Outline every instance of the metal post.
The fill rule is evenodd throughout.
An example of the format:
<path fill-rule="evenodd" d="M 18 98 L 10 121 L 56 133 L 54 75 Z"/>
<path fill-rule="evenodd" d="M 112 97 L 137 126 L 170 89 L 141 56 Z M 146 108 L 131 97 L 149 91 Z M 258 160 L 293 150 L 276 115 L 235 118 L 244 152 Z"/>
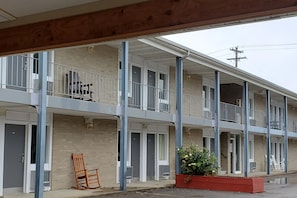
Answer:
<path fill-rule="evenodd" d="M 215 102 L 215 153 L 217 160 L 217 166 L 220 167 L 220 75 L 219 71 L 215 71 L 215 94 L 214 98 Z"/>
<path fill-rule="evenodd" d="M 121 110 L 120 123 L 121 127 L 120 138 L 120 190 L 122 191 L 126 191 L 126 185 L 127 163 L 127 144 L 128 122 L 127 112 L 128 102 L 128 42 L 124 41 L 123 43 L 122 41 L 122 57 L 121 72 L 122 70 L 121 77 Z"/>
<path fill-rule="evenodd" d="M 285 166 L 285 172 L 288 173 L 288 109 L 287 98 L 288 97 L 284 96 L 284 128 L 285 132 L 284 141 L 284 150 Z"/>
<path fill-rule="evenodd" d="M 45 147 L 46 141 L 45 143 L 46 135 L 46 103 L 47 73 L 48 59 L 47 52 L 40 52 L 38 56 L 39 87 L 39 103 L 37 107 L 38 120 L 37 121 L 36 147 L 36 164 L 35 187 L 35 198 L 43 198 L 44 180 L 44 171 L 45 151 Z"/>
<path fill-rule="evenodd" d="M 249 148 L 248 141 L 249 135 L 248 135 L 249 117 L 249 111 L 248 107 L 249 103 L 248 88 L 248 82 L 245 81 L 244 84 L 244 121 L 245 119 L 244 128 L 244 176 L 247 177 L 248 175 L 248 166 L 249 158 L 248 151 L 249 153 L 248 146 Z"/>
<path fill-rule="evenodd" d="M 183 82 L 183 62 L 181 57 L 176 57 L 176 119 L 175 123 L 176 133 L 176 160 L 175 158 L 176 166 L 176 174 L 180 174 L 181 173 L 181 169 L 179 160 L 178 151 L 177 149 L 181 147 L 182 147 L 182 127 L 183 129 L 182 108 L 183 108 L 182 104 Z"/>
<path fill-rule="evenodd" d="M 270 175 L 271 171 L 270 162 L 271 161 L 270 158 L 271 148 L 269 147 L 271 147 L 270 130 L 270 91 L 268 90 L 266 90 L 266 125 L 267 129 L 266 140 L 267 147 L 266 162 L 267 162 L 266 167 L 267 171 L 267 175 Z"/>

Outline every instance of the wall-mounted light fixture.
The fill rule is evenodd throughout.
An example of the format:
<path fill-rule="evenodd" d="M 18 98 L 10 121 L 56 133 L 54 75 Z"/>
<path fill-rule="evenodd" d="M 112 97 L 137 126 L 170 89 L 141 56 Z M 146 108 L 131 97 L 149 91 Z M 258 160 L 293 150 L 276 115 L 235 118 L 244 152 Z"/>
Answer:
<path fill-rule="evenodd" d="M 87 129 L 93 128 L 94 126 L 94 119 L 89 117 L 85 117 L 85 123 L 87 127 Z"/>

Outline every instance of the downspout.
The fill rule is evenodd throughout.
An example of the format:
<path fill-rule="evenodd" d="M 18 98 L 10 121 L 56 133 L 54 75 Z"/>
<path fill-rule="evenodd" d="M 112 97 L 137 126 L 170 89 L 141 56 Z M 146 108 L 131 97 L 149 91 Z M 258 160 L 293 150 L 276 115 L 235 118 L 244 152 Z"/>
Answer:
<path fill-rule="evenodd" d="M 176 139 L 176 150 L 175 154 L 176 156 L 175 160 L 176 164 L 176 174 L 180 174 L 181 173 L 181 169 L 179 160 L 178 149 L 182 147 L 182 142 L 183 136 L 182 138 L 183 128 L 183 111 L 182 113 L 183 106 L 183 102 L 182 98 L 183 94 L 183 60 L 187 58 L 190 54 L 189 50 L 188 52 L 187 50 L 187 54 L 182 57 L 176 57 L 176 119 L 175 123 Z"/>

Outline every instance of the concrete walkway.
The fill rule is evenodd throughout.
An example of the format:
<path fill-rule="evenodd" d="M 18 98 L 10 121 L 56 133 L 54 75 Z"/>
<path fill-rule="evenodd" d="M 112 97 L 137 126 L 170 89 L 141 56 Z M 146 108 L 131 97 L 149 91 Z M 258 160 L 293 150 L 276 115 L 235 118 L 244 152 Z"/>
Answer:
<path fill-rule="evenodd" d="M 181 198 L 198 198 L 202 197 L 209 198 L 218 198 L 216 197 L 225 198 L 234 197 L 238 198 L 259 197 L 263 198 L 267 197 L 272 198 L 286 197 L 290 198 L 297 197 L 297 193 L 296 189 L 297 185 L 297 173 L 283 174 L 285 173 L 274 173 L 273 175 L 264 177 L 265 181 L 265 192 L 256 194 L 242 193 L 234 192 L 212 191 L 206 190 L 184 189 L 180 189 L 174 188 L 175 180 L 167 180 L 144 182 L 133 183 L 127 184 L 127 192 L 121 192 L 118 187 L 104 188 L 100 189 L 86 190 L 80 190 L 70 189 L 49 191 L 44 193 L 44 198 L 85 198 L 83 197 L 102 198 L 106 197 L 109 198 L 136 198 L 144 196 L 150 198 L 164 197 Z M 4 198 L 34 198 L 34 193 L 26 194 L 21 193 L 17 194 L 5 195 Z M 253 176 L 259 176 L 259 173 Z"/>
<path fill-rule="evenodd" d="M 75 198 L 94 197 L 100 197 L 102 198 L 103 195 L 114 194 L 118 194 L 123 192 L 121 191 L 120 191 L 119 187 L 107 187 L 109 188 L 96 189 L 80 190 L 72 189 L 56 190 L 45 192 L 44 193 L 44 198 Z M 158 181 L 153 181 L 143 182 L 131 183 L 127 184 L 127 190 L 128 192 L 135 191 L 140 191 L 152 189 L 167 188 L 172 188 L 175 184 L 175 180 L 162 180 Z M 25 194 L 23 193 L 13 193 L 6 195 L 4 193 L 4 198 L 34 198 L 34 193 Z"/>

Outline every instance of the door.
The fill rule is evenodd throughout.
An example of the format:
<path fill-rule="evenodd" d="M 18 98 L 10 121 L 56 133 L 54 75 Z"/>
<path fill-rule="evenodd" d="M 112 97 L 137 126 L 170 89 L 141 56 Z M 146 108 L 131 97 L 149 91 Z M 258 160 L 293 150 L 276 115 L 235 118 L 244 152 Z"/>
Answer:
<path fill-rule="evenodd" d="M 147 180 L 154 180 L 155 178 L 155 135 L 153 134 L 148 134 L 147 137 Z"/>
<path fill-rule="evenodd" d="M 39 65 L 39 53 L 29 54 L 30 60 L 30 68 L 31 74 L 30 72 L 31 83 L 33 86 L 34 91 L 37 91 L 39 88 L 39 73 L 38 69 Z M 53 72 L 54 68 L 51 63 L 53 62 L 52 53 L 47 53 L 48 57 L 47 62 L 47 94 L 50 95 L 52 94 L 53 84 Z"/>
<path fill-rule="evenodd" d="M 231 160 L 231 173 L 236 174 L 240 174 L 241 172 L 241 142 L 240 135 L 231 135 L 230 141 L 231 149 L 231 154 L 230 152 Z"/>
<path fill-rule="evenodd" d="M 4 157 L 4 182 L 3 187 L 6 188 L 18 188 L 22 189 L 23 185 L 24 163 L 24 157 L 25 135 L 25 126 L 23 125 L 16 125 L 6 124 L 5 127 L 5 134 Z"/>
<path fill-rule="evenodd" d="M 140 133 L 131 133 L 131 165 L 133 168 L 133 180 L 139 180 L 140 172 Z"/>
<path fill-rule="evenodd" d="M 141 94 L 141 69 L 140 67 L 132 66 L 132 101 L 130 103 L 131 106 L 138 108 L 140 108 Z"/>
<path fill-rule="evenodd" d="M 155 110 L 155 106 L 156 94 L 155 96 L 156 90 L 156 72 L 155 72 L 148 70 L 148 77 L 147 75 L 148 80 L 147 97 L 148 105 L 147 105 L 148 110 L 150 110 L 154 111 Z"/>

